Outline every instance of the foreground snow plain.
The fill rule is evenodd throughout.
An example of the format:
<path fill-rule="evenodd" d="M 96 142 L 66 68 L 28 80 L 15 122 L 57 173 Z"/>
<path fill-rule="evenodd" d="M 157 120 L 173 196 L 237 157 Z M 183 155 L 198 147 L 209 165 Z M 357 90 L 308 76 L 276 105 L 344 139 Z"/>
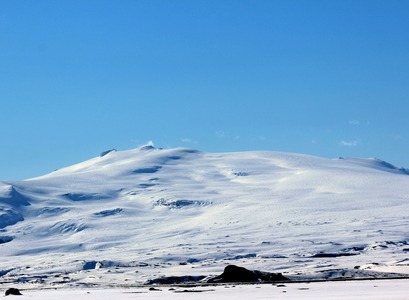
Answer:
<path fill-rule="evenodd" d="M 409 280 L 374 280 L 338 282 L 292 283 L 272 285 L 271 284 L 253 285 L 232 285 L 216 286 L 194 287 L 159 287 L 152 291 L 146 287 L 122 289 L 81 289 L 59 290 L 31 290 L 23 291 L 23 296 L 17 297 L 20 299 L 32 299 L 51 300 L 58 299 L 63 300 L 67 299 L 88 300 L 96 299 L 100 300 L 123 299 L 194 299 L 198 300 L 219 299 L 234 299 L 238 300 L 243 299 L 284 299 L 288 300 L 305 299 L 339 299 L 360 300 L 364 299 L 379 300 L 391 299 L 396 300 L 404 300 L 408 299 L 409 291 Z"/>
<path fill-rule="evenodd" d="M 281 272 L 290 279 L 309 280 L 340 278 L 391 278 L 408 276 L 409 272 L 409 171 L 376 159 L 339 158 L 329 159 L 297 154 L 270 152 L 206 153 L 191 149 L 155 149 L 149 145 L 137 149 L 126 151 L 111 151 L 79 164 L 59 170 L 44 176 L 23 181 L 0 181 L 0 286 L 18 285 L 24 288 L 61 287 L 103 287 L 114 286 L 131 287 L 161 276 L 203 275 L 208 276 L 219 275 L 227 264 L 236 264 L 247 268 L 271 272 Z"/>

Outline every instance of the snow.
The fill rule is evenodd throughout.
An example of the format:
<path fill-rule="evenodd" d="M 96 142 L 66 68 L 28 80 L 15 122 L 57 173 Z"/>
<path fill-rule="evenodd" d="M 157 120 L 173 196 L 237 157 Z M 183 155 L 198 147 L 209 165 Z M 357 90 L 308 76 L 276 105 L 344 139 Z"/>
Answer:
<path fill-rule="evenodd" d="M 213 286 L 181 287 L 157 287 L 152 291 L 147 287 L 143 287 L 108 289 L 67 289 L 45 290 L 32 290 L 22 291 L 23 295 L 18 297 L 20 299 L 39 299 L 44 300 L 58 299 L 62 300 L 69 299 L 91 299 L 105 300 L 116 299 L 193 299 L 197 300 L 220 299 L 233 299 L 237 300 L 244 299 L 285 299 L 289 300 L 294 299 L 342 299 L 357 300 L 361 299 L 382 300 L 387 299 L 402 300 L 406 299 L 409 291 L 409 280 L 369 280 L 365 281 L 333 282 L 303 283 L 295 283 L 271 285 L 235 285 Z"/>
<path fill-rule="evenodd" d="M 299 154 L 271 152 L 207 153 L 185 148 L 157 149 L 150 145 L 127 151 L 108 151 L 87 161 L 29 180 L 0 182 L 0 286 L 15 284 L 28 288 L 45 287 L 98 287 L 115 286 L 130 287 L 161 276 L 218 276 L 229 263 L 269 272 L 281 272 L 290 279 L 309 280 L 340 278 L 384 278 L 409 276 L 409 262 L 407 258 L 409 246 L 409 178 L 407 169 L 397 167 L 378 159 L 341 158 L 329 159 Z"/>

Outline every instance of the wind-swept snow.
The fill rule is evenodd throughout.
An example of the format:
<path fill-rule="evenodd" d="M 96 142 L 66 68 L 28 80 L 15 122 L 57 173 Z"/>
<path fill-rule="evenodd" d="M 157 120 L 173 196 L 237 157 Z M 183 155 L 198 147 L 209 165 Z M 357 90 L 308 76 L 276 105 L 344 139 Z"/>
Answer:
<path fill-rule="evenodd" d="M 376 159 L 328 159 L 298 154 L 267 152 L 206 153 L 190 149 L 158 149 L 149 146 L 127 151 L 109 151 L 89 160 L 31 180 L 0 183 L 0 281 L 8 283 L 16 282 L 73 285 L 102 285 L 106 284 L 131 285 L 164 275 L 218 275 L 228 263 L 265 271 L 280 272 L 293 279 L 310 279 L 344 277 L 378 277 L 399 276 L 409 273 L 408 253 L 409 249 L 409 178 L 407 170 Z"/>

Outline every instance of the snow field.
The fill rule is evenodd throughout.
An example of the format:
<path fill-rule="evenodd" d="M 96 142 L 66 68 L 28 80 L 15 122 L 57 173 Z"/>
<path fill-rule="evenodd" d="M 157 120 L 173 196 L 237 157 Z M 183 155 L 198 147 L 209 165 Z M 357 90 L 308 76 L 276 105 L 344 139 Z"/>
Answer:
<path fill-rule="evenodd" d="M 149 287 L 129 288 L 91 289 L 69 289 L 47 290 L 28 290 L 22 291 L 23 295 L 18 297 L 20 299 L 37 299 L 46 300 L 50 299 L 71 300 L 71 299 L 86 300 L 99 299 L 97 300 L 125 299 L 193 299 L 197 300 L 220 299 L 234 299 L 238 300 L 257 299 L 280 299 L 293 300 L 324 299 L 375 300 L 404 300 L 408 299 L 409 289 L 409 279 L 401 279 L 399 280 L 376 280 L 354 281 L 327 282 L 305 283 L 291 283 L 272 285 L 234 285 L 212 286 L 186 287 L 155 287 L 154 290 L 149 290 Z"/>
<path fill-rule="evenodd" d="M 327 159 L 298 154 L 268 152 L 206 153 L 190 149 L 156 149 L 151 146 L 127 151 L 113 151 L 79 164 L 59 170 L 44 176 L 24 181 L 0 183 L 0 281 L 4 283 L 33 284 L 53 286 L 73 286 L 82 284 L 102 287 L 110 284 L 131 286 L 159 276 L 181 275 L 219 275 L 227 264 L 236 264 L 249 269 L 283 273 L 292 279 L 322 279 L 338 277 L 364 278 L 404 276 L 409 273 L 409 261 L 407 257 L 409 246 L 409 180 L 408 171 L 376 159 Z"/>

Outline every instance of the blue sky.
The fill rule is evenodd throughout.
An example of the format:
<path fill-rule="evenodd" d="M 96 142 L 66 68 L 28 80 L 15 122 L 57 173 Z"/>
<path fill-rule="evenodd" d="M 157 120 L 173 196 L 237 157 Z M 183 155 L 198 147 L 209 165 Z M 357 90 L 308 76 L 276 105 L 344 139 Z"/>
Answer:
<path fill-rule="evenodd" d="M 1 115 L 0 180 L 18 180 L 37 176 L 99 155 L 102 151 L 113 148 L 120 150 L 132 149 L 152 140 L 157 147 L 189 147 L 211 152 L 266 150 L 302 153 L 332 158 L 340 156 L 377 157 L 399 166 L 409 167 L 409 17 L 409 1 L 359 1 L 295 1 L 185 0 L 109 1 L 99 0 L 19 1 L 5 0 L 0 2 L 0 91 Z"/>

